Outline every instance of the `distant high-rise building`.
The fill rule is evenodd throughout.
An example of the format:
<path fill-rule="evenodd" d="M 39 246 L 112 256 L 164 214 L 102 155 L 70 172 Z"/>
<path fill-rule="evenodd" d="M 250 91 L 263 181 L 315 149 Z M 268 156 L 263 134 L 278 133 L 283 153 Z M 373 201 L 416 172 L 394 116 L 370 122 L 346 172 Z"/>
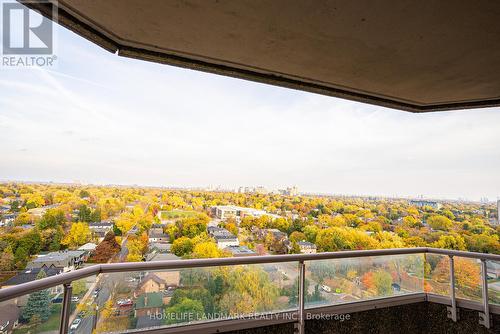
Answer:
<path fill-rule="evenodd" d="M 497 224 L 500 225 L 500 199 L 498 200 L 497 201 Z"/>
<path fill-rule="evenodd" d="M 297 187 L 295 186 L 291 187 L 287 187 L 286 189 L 282 189 L 278 190 L 279 193 L 286 196 L 295 196 L 299 195 L 299 192 Z"/>

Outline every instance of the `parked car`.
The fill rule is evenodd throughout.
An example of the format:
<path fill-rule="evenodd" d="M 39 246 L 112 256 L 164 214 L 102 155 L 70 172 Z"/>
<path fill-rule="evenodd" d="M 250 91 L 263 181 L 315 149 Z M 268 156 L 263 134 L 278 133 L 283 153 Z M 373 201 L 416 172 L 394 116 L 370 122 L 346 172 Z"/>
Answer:
<path fill-rule="evenodd" d="M 80 300 L 78 296 L 73 296 L 72 298 L 71 296 L 71 301 L 74 302 L 79 302 L 79 300 Z"/>
<path fill-rule="evenodd" d="M 50 301 L 53 303 L 62 303 L 63 299 L 63 297 L 61 296 L 57 296 L 55 297 Z"/>
<path fill-rule="evenodd" d="M 321 285 L 321 289 L 326 292 L 330 293 L 332 291 L 330 287 L 326 285 Z"/>
<path fill-rule="evenodd" d="M 72 323 L 70 327 L 71 330 L 76 330 L 79 326 L 82 320 L 80 318 L 76 318 L 78 319 L 75 319 Z"/>
<path fill-rule="evenodd" d="M 97 289 L 96 288 L 93 292 L 93 294 L 92 294 L 94 298 L 97 298 L 99 294 L 99 290 Z"/>
<path fill-rule="evenodd" d="M 125 306 L 129 306 L 133 305 L 133 303 L 131 299 L 122 299 L 117 302 L 118 306 L 125 307 Z"/>

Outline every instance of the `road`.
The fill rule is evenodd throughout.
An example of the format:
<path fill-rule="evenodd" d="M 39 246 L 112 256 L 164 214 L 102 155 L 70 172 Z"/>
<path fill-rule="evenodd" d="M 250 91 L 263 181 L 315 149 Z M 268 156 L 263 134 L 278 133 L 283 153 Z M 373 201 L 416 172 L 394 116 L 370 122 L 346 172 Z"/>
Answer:
<path fill-rule="evenodd" d="M 131 273 L 118 273 L 114 274 L 100 274 L 96 279 L 80 302 L 86 302 L 93 301 L 97 305 L 98 309 L 102 309 L 104 305 L 110 298 L 119 281 L 124 282 L 126 278 L 131 276 Z M 72 331 L 76 334 L 91 334 L 95 325 L 95 315 L 89 315 L 81 319 L 83 320 L 75 331 Z M 109 262 L 124 262 L 128 253 L 127 244 L 127 237 L 125 237 L 122 242 L 121 249 Z M 92 295 L 96 288 L 100 289 L 98 296 L 94 299 Z M 70 317 L 70 324 L 77 316 L 76 310 Z"/>

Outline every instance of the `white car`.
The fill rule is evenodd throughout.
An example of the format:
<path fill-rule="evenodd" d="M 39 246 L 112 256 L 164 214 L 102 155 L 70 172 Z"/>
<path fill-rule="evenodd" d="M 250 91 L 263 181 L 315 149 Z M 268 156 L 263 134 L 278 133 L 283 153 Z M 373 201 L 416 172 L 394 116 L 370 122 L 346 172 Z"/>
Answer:
<path fill-rule="evenodd" d="M 325 285 L 321 285 L 321 289 L 326 292 L 330 293 L 331 292 L 331 288 L 329 286 Z"/>
<path fill-rule="evenodd" d="M 118 300 L 117 303 L 117 305 L 121 305 L 128 304 L 132 302 L 131 299 L 121 299 L 123 300 Z"/>
<path fill-rule="evenodd" d="M 72 323 L 70 327 L 71 330 L 76 330 L 79 326 L 82 320 L 80 318 L 76 318 L 78 319 L 75 319 Z"/>
<path fill-rule="evenodd" d="M 71 299 L 72 302 L 79 302 L 79 297 L 77 296 L 73 296 Z"/>

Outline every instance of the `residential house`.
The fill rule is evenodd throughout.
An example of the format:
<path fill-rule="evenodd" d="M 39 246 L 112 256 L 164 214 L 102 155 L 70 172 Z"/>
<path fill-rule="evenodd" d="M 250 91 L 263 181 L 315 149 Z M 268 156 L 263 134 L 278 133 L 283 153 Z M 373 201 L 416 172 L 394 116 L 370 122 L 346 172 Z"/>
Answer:
<path fill-rule="evenodd" d="M 255 237 L 256 239 L 263 240 L 269 235 L 271 235 L 274 240 L 279 241 L 283 241 L 287 239 L 288 238 L 287 234 L 277 229 L 261 229 L 256 227 L 252 227 L 252 233 Z"/>
<path fill-rule="evenodd" d="M 87 261 L 90 256 L 95 250 L 97 246 L 95 243 L 87 243 L 78 248 L 78 250 L 83 251 L 85 252 L 84 261 Z"/>
<path fill-rule="evenodd" d="M 101 221 L 99 222 L 92 222 L 88 223 L 89 229 L 91 230 L 93 238 L 97 239 L 98 242 L 101 242 L 105 237 L 107 233 L 113 230 L 113 226 L 114 224 L 110 221 Z"/>
<path fill-rule="evenodd" d="M 252 227 L 252 233 L 255 239 L 260 240 L 265 240 L 270 243 L 269 249 L 276 253 L 282 254 L 287 253 L 287 249 L 291 249 L 291 243 L 288 238 L 287 234 L 277 229 L 260 229 L 256 227 Z"/>
<path fill-rule="evenodd" d="M 0 204 L 0 214 L 2 214 L 6 213 L 11 210 L 11 205 L 9 204 Z"/>
<path fill-rule="evenodd" d="M 0 227 L 3 226 L 12 226 L 14 222 L 18 215 L 18 213 L 10 213 L 8 214 L 3 214 L 0 219 Z"/>
<path fill-rule="evenodd" d="M 135 307 L 134 316 L 137 317 L 151 317 L 157 314 L 161 314 L 163 311 L 164 302 L 163 298 L 164 294 L 161 292 L 150 292 L 148 293 L 144 293 L 138 296 L 135 303 Z"/>
<path fill-rule="evenodd" d="M 37 208 L 34 208 L 30 209 L 27 211 L 29 214 L 38 218 L 40 218 L 45 214 L 47 210 L 51 209 L 56 208 L 60 205 L 58 204 L 52 204 L 54 205 L 49 205 Z"/>
<path fill-rule="evenodd" d="M 174 254 L 170 253 L 163 253 L 155 251 L 153 251 L 147 254 L 146 255 L 146 262 L 153 262 L 164 261 L 179 260 L 180 258 Z"/>
<path fill-rule="evenodd" d="M 175 269 L 176 270 L 169 270 L 153 271 L 149 273 L 154 273 L 154 275 L 162 279 L 165 283 L 165 287 L 175 287 L 179 286 L 180 282 L 180 274 L 179 270 Z M 153 252 L 146 254 L 146 262 L 152 262 L 167 261 L 180 260 L 179 256 L 169 253 L 162 253 L 154 251 Z"/>
<path fill-rule="evenodd" d="M 66 250 L 63 251 L 53 252 L 44 255 L 40 255 L 35 259 L 28 264 L 27 268 L 37 268 L 55 266 L 53 267 L 63 268 L 64 272 L 70 271 L 76 269 L 84 262 L 85 258 L 86 252 L 81 250 L 74 250 L 72 251 Z"/>
<path fill-rule="evenodd" d="M 207 227 L 207 234 L 208 232 L 209 236 L 214 237 L 220 235 L 224 235 L 231 234 L 227 229 L 212 225 Z"/>
<path fill-rule="evenodd" d="M 245 246 L 240 246 L 229 246 L 223 249 L 230 252 L 234 257 L 238 257 L 251 256 L 257 255 L 257 253 Z"/>
<path fill-rule="evenodd" d="M 226 229 L 214 226 L 208 226 L 207 229 L 208 234 L 215 239 L 216 242 L 219 249 L 223 249 L 230 246 L 237 246 L 239 245 L 239 241 L 236 236 L 227 230 Z"/>
<path fill-rule="evenodd" d="M 95 240 L 99 243 L 103 241 L 105 237 L 109 232 L 110 231 L 98 230 L 93 230 L 92 232 L 92 236 L 94 240 Z"/>
<path fill-rule="evenodd" d="M 300 241 L 296 244 L 298 244 L 300 251 L 300 253 L 307 254 L 313 254 L 317 252 L 317 248 L 315 244 L 307 241 Z"/>
<path fill-rule="evenodd" d="M 163 232 L 157 233 L 149 231 L 148 239 L 149 243 L 163 243 L 165 244 L 170 242 L 170 236 L 162 231 Z"/>
<path fill-rule="evenodd" d="M 154 273 L 148 273 L 142 280 L 140 284 L 138 286 L 134 293 L 134 295 L 138 296 L 147 293 L 157 292 L 161 292 L 167 289 L 166 281 L 158 276 Z"/>
<path fill-rule="evenodd" d="M 149 230 L 150 234 L 151 232 L 154 233 L 163 233 L 164 231 L 164 225 L 160 224 L 153 224 Z"/>
<path fill-rule="evenodd" d="M 88 223 L 89 229 L 93 231 L 98 230 L 102 230 L 109 231 L 113 229 L 113 223 L 109 221 L 102 221 L 100 222 L 92 222 Z"/>
<path fill-rule="evenodd" d="M 4 304 L 0 307 L 0 334 L 11 334 L 18 323 L 18 319 L 20 314 L 20 308 L 16 305 L 12 303 Z"/>
<path fill-rule="evenodd" d="M 238 238 L 234 235 L 230 233 L 231 234 L 221 235 L 215 236 L 214 238 L 216 242 L 219 249 L 223 249 L 227 247 L 234 246 L 239 246 L 239 242 Z"/>
<path fill-rule="evenodd" d="M 170 253 L 171 248 L 172 244 L 170 243 L 157 243 L 153 242 L 148 244 L 148 251 L 149 253 L 153 252 L 162 253 Z"/>
<path fill-rule="evenodd" d="M 49 277 L 59 274 L 63 272 L 63 268 L 56 267 L 52 265 L 48 266 L 44 265 L 38 268 L 28 268 L 26 269 L 4 282 L 1 288 L 6 288 L 29 282 L 36 280 L 38 275 L 40 271 L 44 271 L 46 276 Z M 18 306 L 24 306 L 27 301 L 28 295 L 24 295 L 13 300 L 14 304 Z M 58 285 L 49 289 L 50 294 L 54 295 L 62 292 L 62 286 Z"/>

